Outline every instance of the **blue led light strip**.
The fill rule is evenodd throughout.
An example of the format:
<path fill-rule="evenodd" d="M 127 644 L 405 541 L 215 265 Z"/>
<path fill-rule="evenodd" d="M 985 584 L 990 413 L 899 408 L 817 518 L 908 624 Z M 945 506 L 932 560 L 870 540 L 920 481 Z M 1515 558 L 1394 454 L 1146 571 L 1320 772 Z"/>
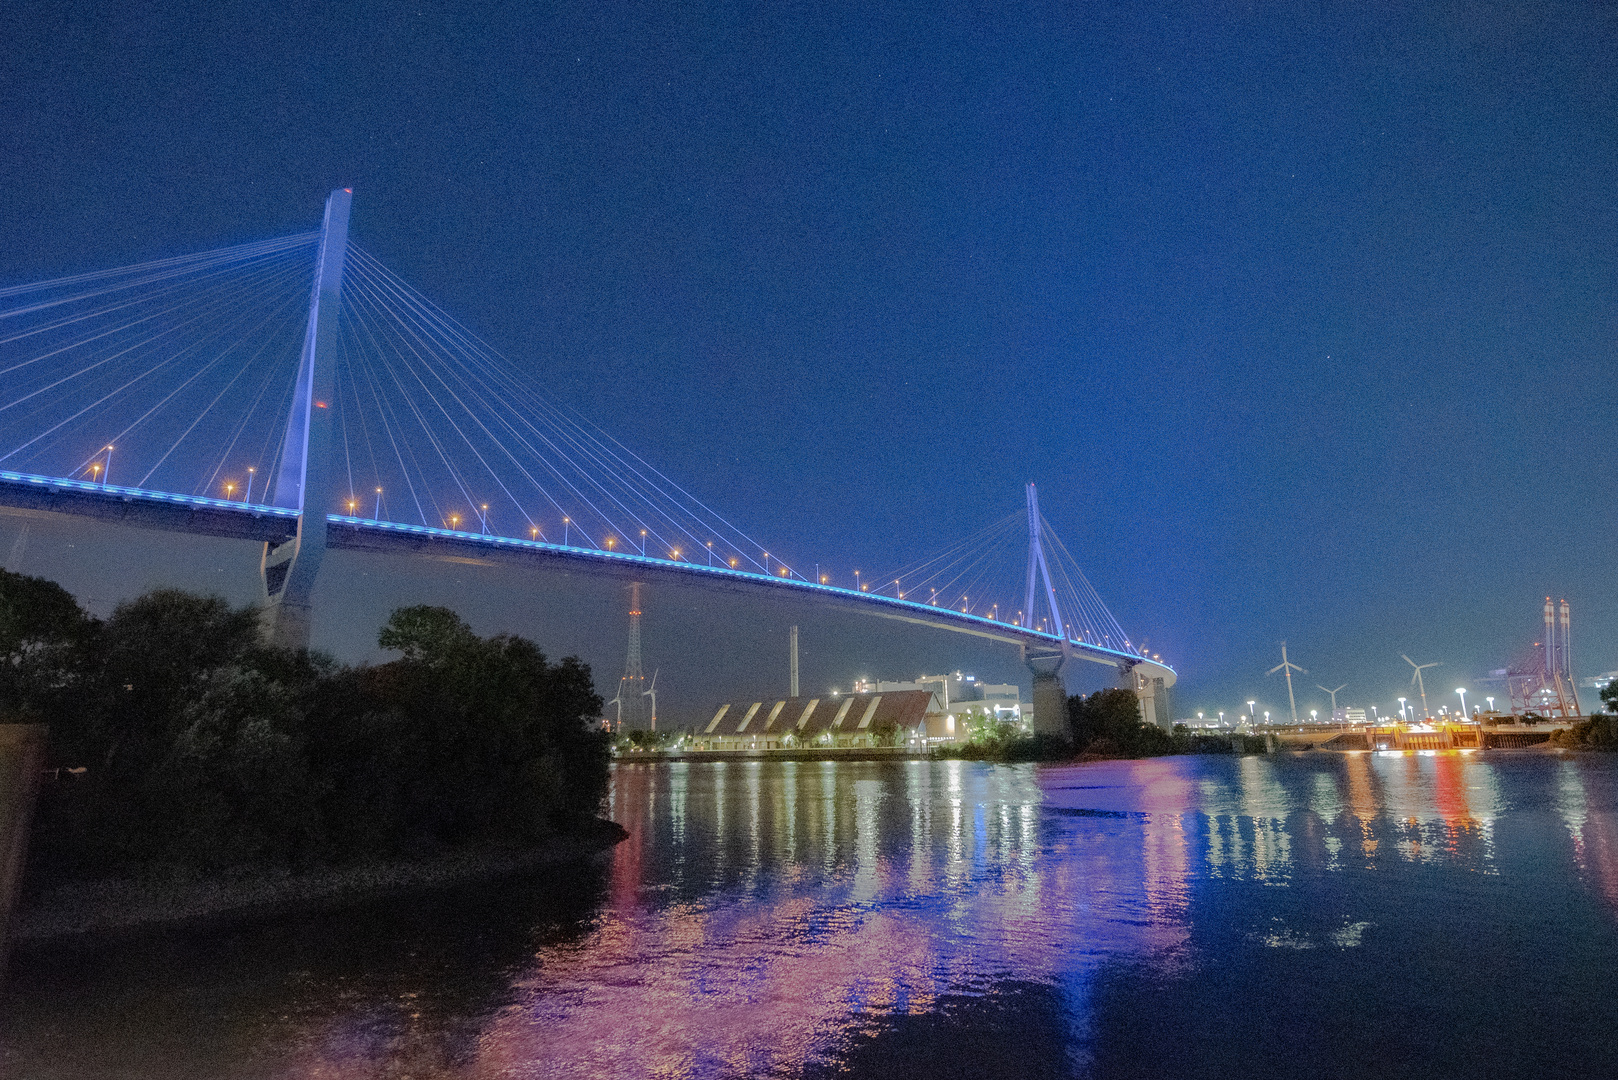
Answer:
<path fill-rule="evenodd" d="M 296 519 L 300 514 L 296 509 L 151 490 L 147 489 L 44 476 L 0 470 L 0 481 L 20 482 L 54 491 L 65 490 L 211 508 L 260 515 L 268 515 Z"/>

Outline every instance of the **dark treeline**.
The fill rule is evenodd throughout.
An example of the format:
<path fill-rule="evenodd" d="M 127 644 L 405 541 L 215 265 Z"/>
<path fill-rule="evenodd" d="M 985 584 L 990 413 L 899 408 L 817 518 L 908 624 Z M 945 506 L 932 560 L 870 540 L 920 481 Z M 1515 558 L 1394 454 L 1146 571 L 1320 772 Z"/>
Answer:
<path fill-rule="evenodd" d="M 1228 754 L 1240 752 L 1264 752 L 1266 742 L 1262 736 L 1238 735 L 1198 735 L 1177 724 L 1172 732 L 1144 722 L 1136 695 L 1128 689 L 1111 688 L 1086 696 L 1078 695 L 1068 698 L 1068 716 L 1075 748 L 1084 753 L 1115 757 L 1144 757 L 1174 754 Z"/>
<path fill-rule="evenodd" d="M 582 828 L 598 813 L 608 782 L 609 738 L 593 724 L 602 711 L 588 667 L 572 657 L 551 663 L 533 643 L 510 634 L 481 639 L 449 609 L 422 607 L 397 609 L 379 635 L 379 645 L 402 655 L 391 663 L 352 669 L 310 653 L 271 649 L 262 645 L 253 608 L 233 608 L 221 599 L 162 589 L 121 605 L 105 622 L 88 616 L 65 590 L 46 580 L 0 571 L 0 721 L 49 724 L 52 766 L 85 769 L 81 776 L 45 784 L 31 842 L 30 877 L 54 880 L 166 869 L 203 872 L 238 866 L 307 868 L 371 857 L 415 856 L 479 844 L 528 844 Z"/>

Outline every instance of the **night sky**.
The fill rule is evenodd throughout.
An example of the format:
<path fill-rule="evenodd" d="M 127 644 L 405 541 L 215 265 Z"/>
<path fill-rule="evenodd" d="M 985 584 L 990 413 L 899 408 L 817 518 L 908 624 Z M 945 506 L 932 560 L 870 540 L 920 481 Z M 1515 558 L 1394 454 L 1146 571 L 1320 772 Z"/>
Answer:
<path fill-rule="evenodd" d="M 1178 711 L 1285 707 L 1278 642 L 1310 671 L 1299 706 L 1326 709 L 1315 683 L 1348 684 L 1347 702 L 1386 706 L 1410 679 L 1400 653 L 1445 663 L 1429 679 L 1435 708 L 1536 639 L 1545 594 L 1570 600 L 1578 674 L 1618 669 L 1618 422 L 1612 378 L 1618 318 L 1618 14 L 1602 4 L 666 4 L 77 4 L 54 0 L 0 11 L 0 286 L 314 228 L 331 187 L 354 186 L 354 238 L 581 411 L 792 561 L 842 571 L 903 565 L 1018 509 L 1026 480 L 1120 622 L 1182 672 Z M 747 603 L 669 587 L 647 596 L 646 652 L 666 715 L 684 719 L 727 697 L 785 691 L 785 625 L 803 623 L 805 690 L 955 667 L 1013 679 L 1022 671 L 1010 649 L 779 603 Z M 326 565 L 317 643 L 350 659 L 375 658 L 374 628 L 395 602 L 451 602 L 483 632 L 512 629 L 593 662 L 604 688 L 622 669 L 624 600 L 617 584 L 484 568 L 333 557 Z M 18 550 L 23 570 L 58 577 L 98 609 L 160 582 L 254 596 L 258 560 L 251 546 L 38 521 L 0 516 L 0 558 Z M 1106 670 L 1086 664 L 1073 688 L 1100 686 Z"/>

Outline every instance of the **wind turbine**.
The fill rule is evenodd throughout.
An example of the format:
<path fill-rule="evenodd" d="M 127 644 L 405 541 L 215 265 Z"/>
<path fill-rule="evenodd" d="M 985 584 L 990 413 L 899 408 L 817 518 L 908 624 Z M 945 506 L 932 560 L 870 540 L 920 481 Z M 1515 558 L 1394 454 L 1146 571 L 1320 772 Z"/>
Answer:
<path fill-rule="evenodd" d="M 1291 675 L 1294 670 L 1302 674 L 1307 674 L 1306 670 L 1289 662 L 1286 651 L 1286 644 L 1283 640 L 1281 644 L 1283 659 L 1282 664 L 1271 669 L 1267 674 L 1272 675 L 1278 671 L 1284 671 L 1289 691 L 1289 702 L 1291 713 L 1292 722 L 1295 726 L 1298 722 Z"/>
<path fill-rule="evenodd" d="M 1334 690 L 1327 688 L 1317 683 L 1317 687 L 1331 695 L 1331 700 L 1332 716 L 1335 721 L 1336 715 L 1335 694 L 1345 688 L 1347 684 L 1343 684 Z"/>
<path fill-rule="evenodd" d="M 613 726 L 614 733 L 621 732 L 622 722 L 622 681 L 618 693 L 614 698 L 603 703 L 607 706 L 616 706 L 617 711 L 616 716 L 616 722 Z"/>
<path fill-rule="evenodd" d="M 1419 688 L 1423 703 L 1424 720 L 1431 718 L 1427 706 L 1423 678 L 1421 673 L 1424 669 L 1436 666 L 1440 666 L 1441 662 L 1434 662 L 1426 664 L 1418 665 L 1406 655 L 1400 654 L 1414 669 L 1412 682 Z"/>
<path fill-rule="evenodd" d="M 656 732 L 656 722 L 657 714 L 655 684 L 659 669 L 654 669 L 654 674 L 648 689 L 642 692 L 642 696 L 649 696 L 651 699 L 651 731 Z"/>

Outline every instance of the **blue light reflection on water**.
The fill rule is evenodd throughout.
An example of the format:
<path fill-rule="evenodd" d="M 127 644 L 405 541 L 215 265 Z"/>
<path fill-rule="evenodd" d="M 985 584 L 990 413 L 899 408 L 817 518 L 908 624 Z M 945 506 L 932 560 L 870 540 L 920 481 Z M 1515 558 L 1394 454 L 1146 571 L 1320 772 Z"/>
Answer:
<path fill-rule="evenodd" d="M 632 835 L 606 858 L 587 909 L 533 932 L 517 886 L 506 886 L 503 914 L 458 901 L 391 933 L 401 940 L 335 963 L 309 964 L 355 924 L 315 920 L 265 957 L 247 934 L 257 990 L 246 1005 L 225 978 L 236 1027 L 211 1022 L 208 993 L 185 993 L 180 965 L 160 976 L 167 999 L 192 1002 L 157 1023 L 172 1048 L 189 1031 L 196 1069 L 172 1059 L 167 1075 L 780 1076 L 1544 1075 L 1563 1069 L 1612 1076 L 1618 1015 L 1618 763 L 1604 757 L 1449 753 L 1168 759 L 1043 768 L 958 763 L 720 763 L 618 766 L 609 811 Z M 44 1033 L 62 999 L 13 988 L 25 1027 L 9 1061 L 39 1061 L 54 1044 Z M 104 984 L 68 977 L 53 990 L 137 1001 L 149 974 Z M 125 1060 L 142 1062 L 142 1037 L 126 1031 L 100 1040 L 133 1039 Z"/>

